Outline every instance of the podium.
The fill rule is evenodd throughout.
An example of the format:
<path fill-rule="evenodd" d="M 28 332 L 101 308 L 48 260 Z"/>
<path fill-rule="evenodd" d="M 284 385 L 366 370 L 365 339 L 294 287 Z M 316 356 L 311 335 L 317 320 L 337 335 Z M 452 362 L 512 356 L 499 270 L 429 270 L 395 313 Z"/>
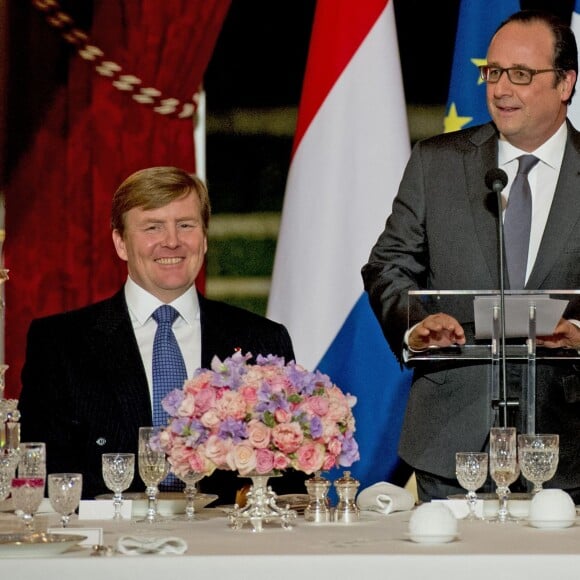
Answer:
<path fill-rule="evenodd" d="M 491 365 L 490 379 L 488 383 L 488 409 L 490 425 L 498 424 L 501 412 L 505 418 L 509 407 L 519 406 L 524 428 L 531 434 L 535 434 L 536 410 L 536 365 L 538 360 L 580 360 L 580 352 L 574 349 L 537 347 L 536 336 L 549 335 L 560 318 L 580 320 L 580 290 L 540 290 L 506 291 L 504 295 L 506 335 L 502 336 L 501 297 L 499 290 L 410 290 L 408 294 L 407 327 L 408 331 L 428 315 L 442 313 L 452 315 L 464 328 L 467 343 L 444 348 L 434 347 L 419 351 L 406 348 L 404 356 L 408 366 L 437 361 L 460 365 L 480 361 Z M 521 394 L 517 400 L 508 397 L 506 389 L 506 365 L 507 361 L 518 361 L 526 366 L 522 375 Z"/>

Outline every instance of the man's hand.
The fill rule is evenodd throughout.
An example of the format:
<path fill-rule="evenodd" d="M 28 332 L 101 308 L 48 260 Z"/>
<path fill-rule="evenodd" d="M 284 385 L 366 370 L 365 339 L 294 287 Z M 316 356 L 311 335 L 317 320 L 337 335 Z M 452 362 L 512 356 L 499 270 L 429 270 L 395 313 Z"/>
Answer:
<path fill-rule="evenodd" d="M 408 338 L 408 345 L 411 350 L 422 350 L 432 346 L 441 347 L 447 347 L 453 345 L 461 345 L 465 344 L 465 336 L 463 328 L 456 319 L 449 315 L 442 313 L 438 313 L 427 317 L 413 328 Z M 579 345 L 580 343 L 580 330 L 579 332 Z"/>
<path fill-rule="evenodd" d="M 538 337 L 536 342 L 538 346 L 542 346 L 550 348 L 567 348 L 580 349 L 580 328 L 568 320 L 561 319 L 554 330 L 553 335 Z"/>

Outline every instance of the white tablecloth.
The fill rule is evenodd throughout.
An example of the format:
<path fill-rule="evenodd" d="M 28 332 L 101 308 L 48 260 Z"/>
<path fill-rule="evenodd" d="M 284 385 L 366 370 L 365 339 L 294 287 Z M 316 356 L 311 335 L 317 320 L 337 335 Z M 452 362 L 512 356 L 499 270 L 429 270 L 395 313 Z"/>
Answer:
<path fill-rule="evenodd" d="M 151 580 L 187 578 L 219 580 L 223 578 L 261 580 L 351 579 L 384 578 L 396 579 L 487 580 L 491 578 L 523 578 L 527 580 L 578 579 L 580 575 L 580 520 L 572 528 L 557 530 L 538 530 L 524 523 L 495 524 L 484 522 L 459 522 L 459 539 L 447 544 L 429 545 L 412 543 L 406 536 L 410 511 L 387 515 L 365 515 L 364 520 L 351 524 L 308 524 L 300 516 L 294 529 L 269 528 L 257 534 L 249 528 L 236 531 L 229 529 L 223 512 L 217 509 L 201 512 L 208 518 L 191 524 L 171 521 L 153 526 L 128 522 L 117 524 L 110 521 L 72 522 L 72 527 L 103 527 L 104 543 L 114 545 L 120 535 L 178 536 L 188 542 L 187 554 L 180 556 L 133 556 L 91 557 L 89 548 L 76 548 L 60 556 L 36 558 L 3 558 L 0 564 L 2 579 L 37 580 L 41 577 L 63 580 L 123 580 L 130 579 Z M 2 514 L 0 530 L 6 526 L 8 514 Z"/>

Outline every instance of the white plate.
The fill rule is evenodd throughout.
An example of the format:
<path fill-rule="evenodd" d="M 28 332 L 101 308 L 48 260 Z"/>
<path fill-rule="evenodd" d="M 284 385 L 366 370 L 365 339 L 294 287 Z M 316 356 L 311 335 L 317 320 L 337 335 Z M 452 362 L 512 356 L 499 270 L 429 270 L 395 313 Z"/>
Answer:
<path fill-rule="evenodd" d="M 23 533 L 14 533 L 12 534 L 0 534 L 0 557 L 42 557 L 61 554 L 70 548 L 78 544 L 87 539 L 87 537 L 82 535 L 42 533 L 27 534 Z"/>
<path fill-rule="evenodd" d="M 410 534 L 406 534 L 406 537 L 413 542 L 417 543 L 428 544 L 439 544 L 452 542 L 458 538 L 458 534 L 444 534 L 428 535 Z"/>
<path fill-rule="evenodd" d="M 161 492 L 158 497 L 158 510 L 161 516 L 170 516 L 184 514 L 185 512 L 186 501 L 183 492 Z M 124 499 L 132 500 L 132 517 L 138 517 L 145 516 L 147 509 L 148 501 L 144 493 L 127 493 L 123 495 Z M 219 498 L 217 494 L 210 494 L 198 493 L 195 499 L 194 506 L 196 510 L 200 510 L 214 501 Z M 112 494 L 104 494 L 96 497 L 97 500 L 102 499 L 112 500 Z"/>
<path fill-rule="evenodd" d="M 544 521 L 538 520 L 529 520 L 529 525 L 535 528 L 546 529 L 559 529 L 571 527 L 575 524 L 575 519 L 569 520 L 548 520 Z"/>

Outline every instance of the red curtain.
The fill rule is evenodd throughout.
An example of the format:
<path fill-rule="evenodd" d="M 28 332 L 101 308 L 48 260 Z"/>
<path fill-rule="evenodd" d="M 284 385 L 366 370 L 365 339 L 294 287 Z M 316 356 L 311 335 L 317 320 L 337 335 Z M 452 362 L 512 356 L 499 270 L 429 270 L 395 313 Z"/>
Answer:
<path fill-rule="evenodd" d="M 26 333 L 32 318 L 78 307 L 102 299 L 120 288 L 126 276 L 126 267 L 114 254 L 109 223 L 110 203 L 113 192 L 126 176 L 140 168 L 157 165 L 175 165 L 194 172 L 193 118 L 179 116 L 198 90 L 231 0 L 109 0 L 91 4 L 91 13 L 83 15 L 89 26 L 88 41 L 69 40 L 68 51 L 43 49 L 59 57 L 58 62 L 47 63 L 47 54 L 27 60 L 29 67 L 54 66 L 64 80 L 32 111 L 21 104 L 32 101 L 23 94 L 14 99 L 17 114 L 35 119 L 23 146 L 22 134 L 7 135 L 8 161 L 6 184 L 6 216 L 5 267 L 10 270 L 10 279 L 5 285 L 5 361 L 9 366 L 5 395 L 16 398 L 20 390 L 20 373 L 24 359 Z M 46 35 L 45 27 L 66 46 L 65 35 L 83 28 L 76 20 L 51 28 L 46 13 L 39 11 L 30 19 L 40 36 Z M 10 51 L 31 51 L 30 35 L 13 33 Z M 92 61 L 81 58 L 76 49 L 87 44 L 103 51 Z M 176 112 L 164 115 L 154 110 L 168 97 L 178 101 Z M 94 68 L 111 62 L 122 68 L 105 77 Z M 141 88 L 156 88 L 149 105 L 136 101 L 146 95 Z M 127 80 L 122 75 L 131 75 L 120 91 L 113 85 Z M 35 70 L 26 70 L 26 75 L 35 80 Z M 38 90 L 31 81 L 27 90 Z M 67 11 L 64 1 L 58 8 Z"/>

